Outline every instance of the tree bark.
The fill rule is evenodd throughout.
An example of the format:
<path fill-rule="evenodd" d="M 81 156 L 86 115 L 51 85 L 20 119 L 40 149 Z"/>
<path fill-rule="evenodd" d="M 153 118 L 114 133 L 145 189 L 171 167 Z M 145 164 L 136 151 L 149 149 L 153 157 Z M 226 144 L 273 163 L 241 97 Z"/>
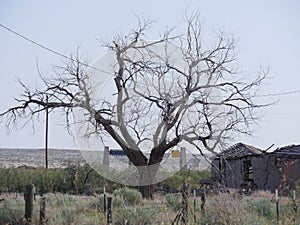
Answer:
<path fill-rule="evenodd" d="M 139 185 L 139 190 L 141 193 L 143 198 L 149 199 L 153 199 L 154 197 L 154 184 L 150 184 L 152 185 L 140 186 Z"/>
<path fill-rule="evenodd" d="M 139 185 L 139 190 L 144 198 L 153 199 L 154 195 L 154 183 L 156 183 L 155 180 L 160 164 L 158 163 L 156 163 L 158 164 L 139 167 L 138 166 L 139 181 L 140 187 Z"/>

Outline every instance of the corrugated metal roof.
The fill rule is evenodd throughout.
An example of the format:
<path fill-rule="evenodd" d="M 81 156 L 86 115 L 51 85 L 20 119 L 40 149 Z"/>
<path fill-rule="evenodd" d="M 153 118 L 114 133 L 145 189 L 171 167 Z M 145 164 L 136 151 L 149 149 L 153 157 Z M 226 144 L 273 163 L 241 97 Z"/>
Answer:
<path fill-rule="evenodd" d="M 300 155 L 300 145 L 288 145 L 290 146 L 281 147 L 276 149 L 273 153 L 278 154 L 294 155 Z"/>

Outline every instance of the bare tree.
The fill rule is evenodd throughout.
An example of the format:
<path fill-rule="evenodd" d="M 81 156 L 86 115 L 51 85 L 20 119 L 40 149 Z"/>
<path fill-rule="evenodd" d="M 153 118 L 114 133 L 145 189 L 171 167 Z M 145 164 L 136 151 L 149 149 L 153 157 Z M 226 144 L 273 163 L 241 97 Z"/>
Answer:
<path fill-rule="evenodd" d="M 94 91 L 97 87 L 90 78 L 87 63 L 83 63 L 78 55 L 74 56 L 62 66 L 57 66 L 53 77 L 43 78 L 44 89 L 31 90 L 22 83 L 24 91 L 20 98 L 16 99 L 18 106 L 11 108 L 0 114 L 2 118 L 6 118 L 8 127 L 16 123 L 19 118 L 31 119 L 36 115 L 46 110 L 64 109 L 68 125 L 72 124 L 70 117 L 72 111 L 77 108 L 84 110 L 85 120 L 99 136 L 108 135 L 115 140 L 124 151 L 129 159 L 137 168 L 141 185 L 148 185 L 142 189 L 143 196 L 152 197 L 150 186 L 166 152 L 175 146 L 185 143 L 198 149 L 202 155 L 204 150 L 212 152 L 235 133 L 250 133 L 250 125 L 256 121 L 255 109 L 262 107 L 254 102 L 256 91 L 268 73 L 261 70 L 256 78 L 250 82 L 245 82 L 236 65 L 235 42 L 233 38 L 221 32 L 217 33 L 217 40 L 215 45 L 211 47 L 205 47 L 202 38 L 202 28 L 198 15 L 195 14 L 186 19 L 186 34 L 178 36 L 172 36 L 173 31 L 168 31 L 155 41 L 145 41 L 145 34 L 152 22 L 147 21 L 139 21 L 139 26 L 126 36 L 117 36 L 110 42 L 104 44 L 114 57 L 113 71 L 114 87 L 111 94 L 111 99 L 95 99 Z M 145 155 L 145 150 L 150 151 L 150 158 Z"/>

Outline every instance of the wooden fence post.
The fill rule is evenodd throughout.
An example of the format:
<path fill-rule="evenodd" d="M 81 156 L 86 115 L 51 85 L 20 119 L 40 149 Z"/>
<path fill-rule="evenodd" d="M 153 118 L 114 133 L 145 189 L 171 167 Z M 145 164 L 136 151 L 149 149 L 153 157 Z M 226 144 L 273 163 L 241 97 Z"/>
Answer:
<path fill-rule="evenodd" d="M 108 197 L 107 200 L 108 200 L 107 209 L 108 210 L 107 215 L 107 224 L 110 225 L 112 224 L 112 197 Z"/>
<path fill-rule="evenodd" d="M 277 222 L 279 225 L 279 202 L 278 189 L 275 190 L 275 194 L 276 208 L 276 212 Z"/>
<path fill-rule="evenodd" d="M 27 184 L 25 188 L 24 198 L 25 202 L 25 218 L 27 222 L 32 222 L 33 203 L 33 195 L 34 197 L 33 189 L 33 185 L 31 184 Z"/>
<path fill-rule="evenodd" d="M 194 223 L 196 223 L 196 190 L 193 190 L 193 195 L 194 203 L 193 201 L 194 205 Z"/>
<path fill-rule="evenodd" d="M 293 202 L 293 206 L 294 214 L 293 223 L 296 224 L 297 209 L 298 209 L 296 202 L 296 190 L 293 190 L 293 194 L 292 198 Z"/>
<path fill-rule="evenodd" d="M 41 198 L 40 207 L 40 224 L 42 225 L 46 224 L 46 198 L 44 197 Z"/>
<path fill-rule="evenodd" d="M 104 185 L 103 190 L 103 210 L 105 217 L 106 215 L 106 189 Z"/>
<path fill-rule="evenodd" d="M 204 191 L 202 192 L 201 193 L 201 212 L 202 216 L 205 216 L 205 200 L 206 202 L 205 195 L 205 191 Z"/>
<path fill-rule="evenodd" d="M 189 194 L 188 187 L 185 182 L 184 180 L 182 188 L 182 215 L 181 220 L 182 224 L 186 225 L 186 223 L 187 225 L 189 221 L 188 210 L 188 200 Z"/>

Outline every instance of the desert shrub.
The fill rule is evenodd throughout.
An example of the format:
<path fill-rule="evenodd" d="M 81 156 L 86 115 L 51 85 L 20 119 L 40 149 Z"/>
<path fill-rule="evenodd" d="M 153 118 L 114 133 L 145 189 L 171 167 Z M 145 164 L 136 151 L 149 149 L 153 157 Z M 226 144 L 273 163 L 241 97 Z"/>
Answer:
<path fill-rule="evenodd" d="M 127 188 L 128 187 L 125 187 L 118 189 L 113 192 L 113 197 L 116 198 L 120 197 L 121 198 L 124 200 L 124 204 L 129 205 L 136 205 L 141 203 L 142 201 L 142 196 L 140 192 L 135 189 Z"/>
<path fill-rule="evenodd" d="M 203 179 L 210 179 L 211 177 L 211 171 L 207 170 L 202 170 L 200 171 L 190 171 L 189 176 L 190 176 L 189 180 L 190 186 L 190 190 L 197 189 L 199 188 L 200 180 Z"/>
<path fill-rule="evenodd" d="M 230 224 L 248 225 L 273 224 L 274 222 L 273 218 L 263 216 L 259 213 L 273 214 L 267 210 L 271 209 L 267 203 L 257 203 L 252 199 L 245 199 L 235 198 L 229 194 L 222 194 L 220 195 L 214 196 L 207 199 L 205 207 L 205 216 L 202 216 L 201 220 L 201 224 L 222 224 L 229 225 Z M 265 212 L 262 210 L 266 210 Z"/>
<path fill-rule="evenodd" d="M 20 208 L 20 209 L 1 208 L 0 208 L 0 218 L 1 224 L 22 224 L 21 221 L 23 214 L 24 214 L 23 209 Z"/>
<path fill-rule="evenodd" d="M 14 168 L 5 169 L 0 167 L 0 192 L 23 192 L 26 184 L 31 183 L 35 185 L 38 193 L 43 192 L 41 193 L 57 192 L 73 194 L 80 194 L 101 193 L 104 185 L 106 186 L 106 190 L 109 192 L 120 188 L 120 184 L 119 184 L 106 180 L 91 168 L 88 164 L 83 165 L 71 164 L 66 168 L 58 168 L 45 170 L 45 168 L 28 169 Z M 198 188 L 200 179 L 206 178 L 207 180 L 210 176 L 210 171 L 205 170 L 203 171 L 181 171 L 157 185 L 157 189 L 162 189 L 168 191 L 181 190 L 182 184 L 187 177 L 188 173 L 190 177 L 190 189 Z M 117 172 L 115 176 L 121 176 Z"/>
<path fill-rule="evenodd" d="M 21 203 L 23 204 L 17 204 L 14 199 L 5 199 L 5 203 L 4 201 L 5 207 L 0 207 L 0 224 L 21 224 L 22 218 L 24 214 L 24 202 Z"/>
<path fill-rule="evenodd" d="M 225 224 L 220 221 L 219 221 L 214 212 L 210 210 L 209 210 L 204 214 L 206 215 L 201 215 L 200 224 L 203 225 L 209 225 L 207 224 L 216 225 L 223 225 Z"/>
<path fill-rule="evenodd" d="M 98 196 L 97 197 L 92 199 L 88 202 L 87 207 L 90 209 L 97 210 L 97 212 L 103 212 L 104 210 L 104 195 L 102 194 Z M 113 205 L 114 207 L 118 207 L 120 205 L 116 204 L 115 203 L 115 199 L 117 198 L 113 198 Z M 107 203 L 107 198 L 111 195 L 107 194 L 106 194 L 106 205 Z M 122 201 L 124 202 L 123 198 Z"/>
<path fill-rule="evenodd" d="M 159 184 L 158 183 L 158 188 L 159 186 L 167 192 L 174 191 L 179 191 L 181 189 L 184 178 L 183 177 L 180 173 L 177 173 L 175 174 Z"/>
<path fill-rule="evenodd" d="M 191 171 L 181 170 L 170 177 L 166 180 L 158 184 L 156 188 L 161 189 L 167 192 L 172 191 L 172 192 L 177 190 L 177 191 L 181 190 L 184 179 L 185 180 L 189 179 L 190 190 L 199 188 L 200 180 L 203 179 L 210 179 L 211 177 L 211 172 L 208 170 L 195 171 Z"/>
<path fill-rule="evenodd" d="M 67 168 L 58 168 L 52 169 L 38 168 L 34 169 L 30 168 L 29 169 L 19 168 L 10 168 L 8 169 L 0 168 L 0 192 L 23 192 L 26 184 L 31 183 L 35 185 L 38 193 L 43 192 L 41 193 L 57 192 L 73 194 L 88 194 L 96 192 L 100 194 L 104 185 L 106 186 L 108 191 L 119 187 L 120 185 L 114 183 L 110 181 L 104 181 L 104 179 L 87 164 L 83 165 L 74 164 L 70 164 Z"/>
<path fill-rule="evenodd" d="M 254 208 L 257 212 L 259 216 L 270 217 L 272 212 L 271 207 L 272 207 L 271 204 L 270 200 L 266 199 L 262 199 L 258 201 L 252 201 L 253 203 L 251 204 L 254 204 Z"/>
<path fill-rule="evenodd" d="M 95 215 L 91 216 L 92 215 L 87 216 L 83 214 L 81 214 L 77 219 L 76 224 L 92 225 L 99 224 L 105 224 L 104 220 L 105 222 L 104 214 Z"/>
<path fill-rule="evenodd" d="M 125 206 L 125 201 L 123 197 L 119 195 L 115 195 L 117 196 L 114 196 L 112 200 L 113 202 L 113 207 L 116 208 L 120 208 Z"/>
<path fill-rule="evenodd" d="M 88 203 L 88 207 L 92 209 L 96 209 L 98 211 L 103 211 L 104 203 L 104 197 L 105 196 L 102 195 L 98 196 L 92 200 Z"/>
<path fill-rule="evenodd" d="M 19 186 L 22 179 L 19 174 L 19 171 L 13 168 L 8 168 L 10 169 L 2 169 L 0 170 L 1 176 L 0 174 L 1 180 L 2 182 L 0 183 L 1 187 L 0 186 L 1 191 L 6 192 L 13 192 L 17 191 Z"/>
<path fill-rule="evenodd" d="M 145 225 L 149 225 L 158 223 L 159 219 L 159 217 L 154 215 L 160 212 L 159 211 L 158 207 L 149 207 L 145 208 L 142 206 L 128 206 L 130 207 L 125 207 L 120 210 L 117 211 L 114 217 L 114 224 L 117 225 L 141 225 L 141 224 Z"/>
<path fill-rule="evenodd" d="M 76 202 L 75 196 L 69 195 L 67 194 L 57 193 L 55 194 L 47 194 L 47 198 L 46 196 L 47 202 L 47 206 L 53 207 L 54 208 L 64 206 L 68 207 L 69 206 L 73 206 L 77 203 Z"/>
<path fill-rule="evenodd" d="M 46 199 L 47 199 L 46 206 L 47 204 L 47 209 L 52 212 L 47 214 L 47 224 L 60 224 L 62 225 L 77 224 L 80 219 L 86 211 L 87 206 L 85 201 L 80 201 L 74 196 L 66 194 L 56 193 L 58 194 L 47 194 Z"/>
<path fill-rule="evenodd" d="M 181 196 L 179 195 L 170 194 L 166 194 L 165 197 L 167 205 L 167 207 L 172 209 L 172 210 L 176 211 L 180 210 L 180 209 L 182 205 L 181 200 Z"/>
<path fill-rule="evenodd" d="M 53 213 L 54 214 L 49 217 L 56 220 L 55 221 L 60 219 L 60 218 L 66 221 L 64 224 L 69 224 L 74 223 L 85 210 L 87 207 L 87 203 L 84 201 L 79 201 L 79 199 L 75 198 L 77 197 L 72 195 L 66 194 L 56 193 L 58 194 L 48 194 L 46 198 L 47 200 L 47 207 L 50 207 Z"/>

